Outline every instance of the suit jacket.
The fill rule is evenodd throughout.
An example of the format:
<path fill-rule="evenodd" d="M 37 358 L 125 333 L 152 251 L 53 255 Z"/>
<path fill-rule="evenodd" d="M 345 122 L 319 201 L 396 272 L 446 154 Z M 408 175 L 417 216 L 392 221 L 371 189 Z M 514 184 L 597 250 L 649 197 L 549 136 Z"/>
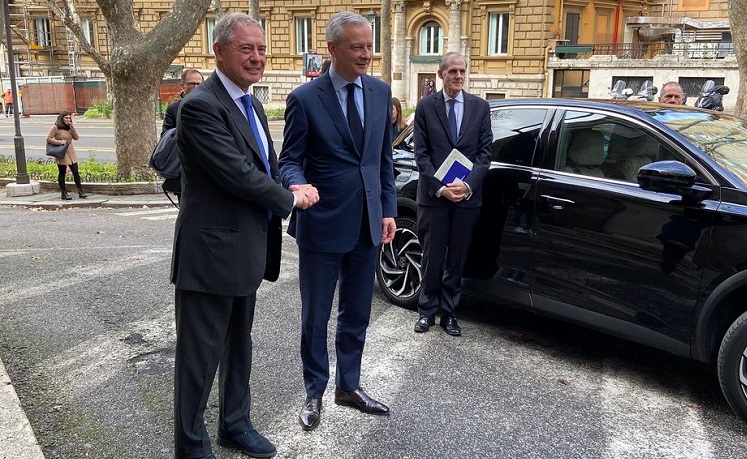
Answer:
<path fill-rule="evenodd" d="M 420 100 L 417 105 L 415 115 L 414 137 L 415 153 L 419 174 L 417 197 L 418 204 L 425 206 L 445 206 L 453 203 L 442 197 L 437 197 L 436 193 L 444 184 L 434 177 L 436 171 L 452 150 L 456 148 L 473 162 L 473 169 L 464 181 L 469 185 L 472 191 L 472 196 L 455 204 L 460 207 L 477 207 L 481 205 L 482 183 L 491 162 L 491 152 L 492 134 L 489 104 L 485 100 L 462 91 L 464 98 L 463 116 L 458 139 L 454 143 L 450 137 L 443 90 Z"/>
<path fill-rule="evenodd" d="M 179 106 L 182 99 L 178 99 L 173 102 L 167 106 L 167 107 L 162 127 L 161 135 L 168 129 L 176 127 L 176 122 Z"/>
<path fill-rule="evenodd" d="M 263 277 L 276 281 L 279 272 L 280 244 L 282 233 L 280 217 L 285 218 L 290 214 L 293 204 L 293 194 L 279 185 L 277 161 L 261 103 L 253 97 L 253 103 L 268 137 L 270 165 L 274 179 L 267 175 L 258 145 L 247 120 L 216 75 L 196 88 L 181 102 L 178 117 L 177 134 L 182 172 L 182 191 L 179 214 L 176 223 L 171 273 L 171 281 L 180 289 L 226 296 L 244 296 L 255 292 Z M 267 209 L 275 215 L 268 221 Z"/>
<path fill-rule="evenodd" d="M 319 191 L 320 201 L 310 209 L 294 212 L 288 232 L 296 238 L 299 247 L 312 251 L 342 253 L 352 250 L 362 233 L 371 239 L 372 245 L 379 245 L 381 238 L 382 217 L 396 217 L 396 191 L 394 183 L 391 141 L 391 92 L 389 86 L 367 75 L 362 76 L 364 107 L 364 145 L 362 153 L 357 151 L 329 74 L 325 74 L 299 87 L 288 96 L 286 103 L 284 140 L 280 160 L 281 177 L 283 186 L 306 183 L 314 185 Z M 364 209 L 367 213 L 368 229 L 360 227 Z"/>

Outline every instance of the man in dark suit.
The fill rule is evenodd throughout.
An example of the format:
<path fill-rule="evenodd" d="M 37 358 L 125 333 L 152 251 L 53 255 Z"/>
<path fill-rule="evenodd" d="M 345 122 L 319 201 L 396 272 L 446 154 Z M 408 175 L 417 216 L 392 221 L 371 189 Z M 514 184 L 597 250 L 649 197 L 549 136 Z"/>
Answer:
<path fill-rule="evenodd" d="M 320 419 L 322 397 L 329 379 L 329 363 L 327 345 L 327 329 L 336 285 L 339 280 L 339 303 L 335 344 L 337 357 L 335 403 L 354 407 L 365 413 L 388 414 L 389 408 L 368 396 L 360 386 L 360 371 L 362 355 L 371 308 L 375 258 L 379 244 L 391 241 L 395 232 L 396 201 L 391 148 L 391 92 L 388 86 L 366 74 L 372 55 L 373 39 L 370 25 L 366 19 L 356 13 L 342 12 L 333 15 L 328 22 L 326 37 L 332 64 L 326 73 L 296 89 L 288 96 L 283 148 L 280 158 L 281 178 L 285 186 L 311 184 L 319 190 L 319 204 L 310 209 L 294 213 L 289 230 L 299 246 L 299 272 L 302 308 L 301 356 L 307 398 L 298 418 L 303 429 L 312 430 L 317 427 Z"/>
<path fill-rule="evenodd" d="M 415 153 L 419 174 L 417 194 L 418 212 L 418 235 L 423 248 L 424 275 L 418 305 L 419 315 L 414 332 L 427 332 L 435 322 L 435 314 L 440 307 L 442 313 L 440 324 L 449 335 L 460 336 L 461 330 L 454 314 L 461 295 L 461 279 L 465 256 L 468 250 L 473 230 L 479 216 L 483 180 L 489 167 L 492 136 L 489 106 L 487 102 L 463 90 L 466 73 L 466 61 L 459 53 L 444 54 L 439 63 L 438 75 L 443 81 L 443 90 L 422 99 L 417 103 L 414 125 L 414 137 Z M 454 148 L 473 162 L 473 169 L 465 179 L 443 184 L 434 174 Z"/>
<path fill-rule="evenodd" d="M 204 81 L 203 75 L 196 69 L 186 69 L 182 72 L 180 85 L 181 91 L 180 98 L 168 105 L 162 127 L 161 136 L 168 130 L 176 127 L 176 122 L 178 110 L 181 100 L 200 84 Z M 162 185 L 162 190 L 174 193 L 179 200 L 181 192 L 181 178 L 166 178 Z"/>
<path fill-rule="evenodd" d="M 176 122 L 178 110 L 181 100 L 200 84 L 205 80 L 202 74 L 199 70 L 192 68 L 184 69 L 181 75 L 180 82 L 181 91 L 180 98 L 168 105 L 166 111 L 162 127 L 162 134 L 169 129 L 176 127 Z"/>
<path fill-rule="evenodd" d="M 282 219 L 289 215 L 293 207 L 305 208 L 314 202 L 315 189 L 309 188 L 288 190 L 279 185 L 277 162 L 263 109 L 258 100 L 249 95 L 250 86 L 260 80 L 266 63 L 264 33 L 260 24 L 241 12 L 222 16 L 215 26 L 213 47 L 217 68 L 214 74 L 182 101 L 178 116 L 178 137 L 183 183 L 181 206 L 176 223 L 170 280 L 175 284 L 176 329 L 175 376 L 175 433 L 176 459 L 214 458 L 203 417 L 216 370 L 219 365 L 219 421 L 217 441 L 220 445 L 236 448 L 253 457 L 273 457 L 276 448 L 252 426 L 249 413 L 251 399 L 249 385 L 252 356 L 251 334 L 257 289 L 263 278 L 273 281 L 278 278 Z"/>

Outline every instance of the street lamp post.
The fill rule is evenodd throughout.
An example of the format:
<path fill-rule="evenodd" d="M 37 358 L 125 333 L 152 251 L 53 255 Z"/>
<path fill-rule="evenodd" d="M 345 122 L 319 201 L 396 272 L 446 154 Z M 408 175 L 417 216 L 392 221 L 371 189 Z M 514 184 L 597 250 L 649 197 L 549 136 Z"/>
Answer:
<path fill-rule="evenodd" d="M 29 176 L 27 172 L 24 142 L 20 129 L 20 120 L 18 111 L 19 103 L 18 105 L 17 86 L 15 76 L 14 57 L 12 45 L 12 35 L 10 21 L 9 4 L 9 0 L 3 0 L 3 10 L 6 40 L 6 45 L 8 56 L 8 69 L 11 85 L 11 89 L 13 100 L 13 115 L 15 128 L 14 147 L 15 145 L 16 167 L 17 171 L 16 180 L 16 185 L 25 185 L 11 192 L 17 196 L 33 194 L 33 190 L 30 184 Z"/>
<path fill-rule="evenodd" d="M 375 36 L 375 29 L 376 13 L 372 8 L 367 12 L 366 17 L 367 19 L 370 24 L 372 32 L 372 36 L 375 42 L 376 37 Z M 371 69 L 371 74 L 373 77 L 373 50 L 372 48 L 371 63 L 370 61 Z"/>

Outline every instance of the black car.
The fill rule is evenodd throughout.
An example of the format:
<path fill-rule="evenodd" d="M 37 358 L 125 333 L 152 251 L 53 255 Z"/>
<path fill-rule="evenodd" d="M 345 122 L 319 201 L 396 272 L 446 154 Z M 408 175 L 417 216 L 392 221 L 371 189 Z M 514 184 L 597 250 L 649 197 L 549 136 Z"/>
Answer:
<path fill-rule="evenodd" d="M 465 269 L 464 289 L 492 296 L 496 301 L 577 323 L 666 351 L 716 365 L 723 393 L 736 413 L 747 422 L 747 121 L 702 109 L 642 102 L 533 99 L 491 101 L 493 138 L 491 167 L 483 185 L 483 204 Z M 417 237 L 416 203 L 417 167 L 414 163 L 411 125 L 395 142 L 394 156 L 398 191 L 398 230 L 394 241 L 381 247 L 376 278 L 385 295 L 396 305 L 415 308 L 420 289 L 422 250 Z"/>

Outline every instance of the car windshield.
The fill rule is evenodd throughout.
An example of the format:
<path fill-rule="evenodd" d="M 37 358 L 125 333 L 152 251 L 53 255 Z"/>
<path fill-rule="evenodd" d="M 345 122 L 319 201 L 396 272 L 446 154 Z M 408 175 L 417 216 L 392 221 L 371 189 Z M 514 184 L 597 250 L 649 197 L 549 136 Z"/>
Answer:
<path fill-rule="evenodd" d="M 741 119 L 714 113 L 698 111 L 672 110 L 657 110 L 650 113 L 653 117 L 677 131 L 710 156 L 723 167 L 734 174 L 743 184 L 747 187 L 747 121 Z"/>

